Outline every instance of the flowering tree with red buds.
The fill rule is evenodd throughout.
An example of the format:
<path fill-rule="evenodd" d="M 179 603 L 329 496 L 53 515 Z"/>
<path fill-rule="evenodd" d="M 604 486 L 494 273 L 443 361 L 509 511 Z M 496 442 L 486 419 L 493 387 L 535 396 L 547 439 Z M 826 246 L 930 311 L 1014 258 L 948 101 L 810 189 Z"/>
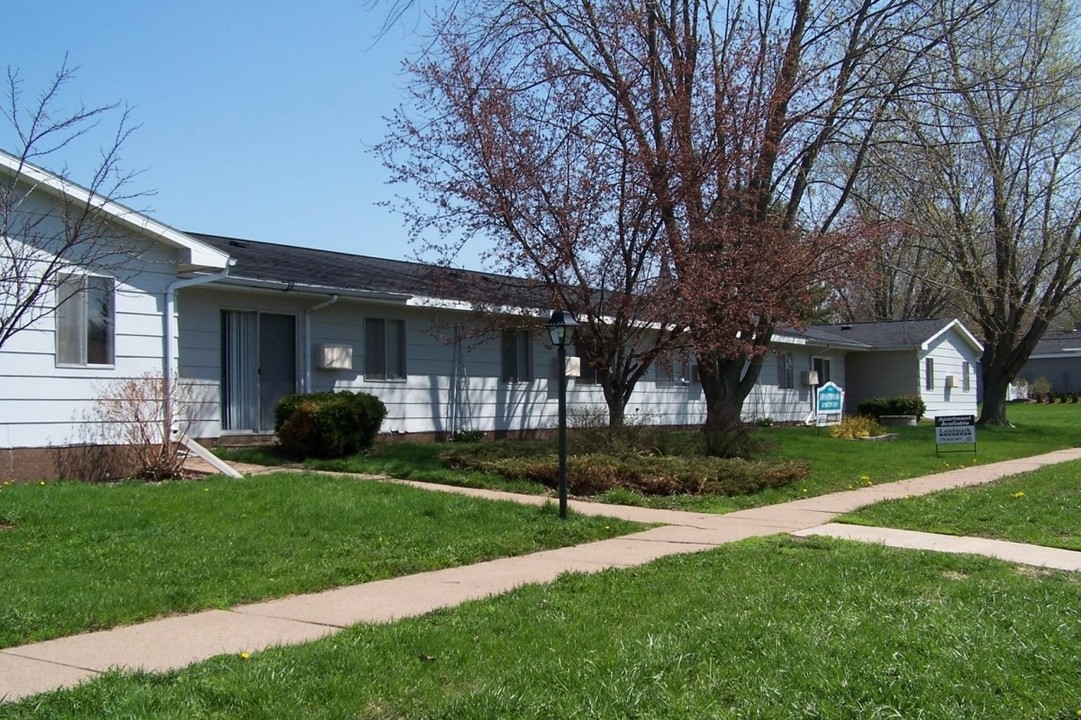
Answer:
<path fill-rule="evenodd" d="M 825 286 L 863 262 L 868 251 L 865 235 L 843 212 L 885 110 L 916 90 L 910 69 L 939 42 L 915 0 L 761 0 L 752 3 L 709 0 L 522 0 L 482 4 L 469 16 L 440 18 L 431 55 L 412 65 L 415 107 L 393 117 L 384 156 L 399 178 L 416 183 L 429 206 L 404 206 L 417 232 L 433 228 L 457 238 L 483 234 L 493 243 L 487 257 L 502 270 L 537 277 L 573 310 L 605 319 L 620 315 L 592 294 L 597 287 L 615 303 L 648 350 L 635 356 L 637 378 L 659 351 L 647 336 L 665 344 L 687 337 L 694 348 L 707 406 L 707 438 L 723 435 L 739 424 L 742 404 L 757 379 L 774 327 L 804 323 Z M 614 358 L 627 338 L 613 334 L 607 355 Z"/>

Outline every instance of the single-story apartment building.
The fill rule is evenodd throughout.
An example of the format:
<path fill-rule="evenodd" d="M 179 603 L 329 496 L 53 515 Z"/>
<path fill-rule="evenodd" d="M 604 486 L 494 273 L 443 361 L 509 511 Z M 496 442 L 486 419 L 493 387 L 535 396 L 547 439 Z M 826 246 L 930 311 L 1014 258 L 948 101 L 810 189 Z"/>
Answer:
<path fill-rule="evenodd" d="M 53 292 L 55 308 L 0 347 L 0 478 L 42 477 L 66 473 L 65 455 L 101 439 L 92 412 L 110 382 L 147 373 L 179 378 L 195 400 L 188 434 L 206 443 L 271 434 L 276 400 L 291 392 L 358 390 L 375 393 L 388 407 L 383 433 L 443 438 L 465 428 L 500 435 L 551 429 L 557 420 L 556 352 L 539 326 L 550 309 L 518 304 L 517 309 L 540 320 L 484 334 L 475 332 L 481 322 L 472 303 L 432 279 L 431 268 L 422 264 L 179 231 L 119 205 L 101 201 L 100 210 L 113 230 L 106 239 L 136 261 L 119 274 L 113 266 L 67 267 Z M 745 419 L 803 423 L 814 418 L 815 388 L 830 381 L 847 389 L 849 408 L 863 396 L 921 392 L 930 412 L 975 413 L 975 384 L 969 380 L 980 344 L 955 320 L 903 325 L 823 326 L 777 332 L 757 384 L 744 405 Z M 700 424 L 706 415 L 702 390 L 689 363 L 661 364 L 638 384 L 626 411 L 655 423 L 682 426 Z M 87 191 L 0 153 L 0 173 L 33 186 L 37 212 L 57 222 L 64 201 L 87 201 Z M 569 410 L 604 407 L 602 391 L 587 373 L 569 382 Z M 522 280 L 460 270 L 471 292 L 496 296 Z"/>

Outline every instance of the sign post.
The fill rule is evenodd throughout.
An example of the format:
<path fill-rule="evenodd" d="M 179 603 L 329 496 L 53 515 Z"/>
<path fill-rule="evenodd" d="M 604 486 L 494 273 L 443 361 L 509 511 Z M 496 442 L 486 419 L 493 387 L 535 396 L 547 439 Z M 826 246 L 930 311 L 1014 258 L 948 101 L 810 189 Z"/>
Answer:
<path fill-rule="evenodd" d="M 843 407 L 844 391 L 833 382 L 827 382 L 816 390 L 816 427 L 838 424 L 842 421 Z"/>
<path fill-rule="evenodd" d="M 976 455 L 975 415 L 959 415 L 957 416 L 939 416 L 935 418 L 935 432 L 936 454 L 943 452 L 941 445 L 972 445 L 971 451 Z M 951 452 L 967 452 L 968 448 L 962 448 Z"/>

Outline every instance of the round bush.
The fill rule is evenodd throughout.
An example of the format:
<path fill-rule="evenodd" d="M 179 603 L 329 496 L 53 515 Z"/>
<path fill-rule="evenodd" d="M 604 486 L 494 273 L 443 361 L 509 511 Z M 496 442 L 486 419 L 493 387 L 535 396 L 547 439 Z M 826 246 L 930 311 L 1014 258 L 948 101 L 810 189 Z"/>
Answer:
<path fill-rule="evenodd" d="M 330 458 L 350 455 L 371 446 L 387 413 L 385 405 L 375 396 L 361 392 L 342 391 L 305 394 L 294 394 L 283 397 L 277 404 L 275 430 L 283 450 L 291 456 L 301 458 L 307 457 Z"/>

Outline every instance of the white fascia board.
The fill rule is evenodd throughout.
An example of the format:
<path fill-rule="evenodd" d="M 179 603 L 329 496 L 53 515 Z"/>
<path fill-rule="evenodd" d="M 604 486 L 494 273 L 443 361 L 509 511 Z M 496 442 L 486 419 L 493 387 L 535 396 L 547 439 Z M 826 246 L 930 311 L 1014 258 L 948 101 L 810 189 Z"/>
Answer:
<path fill-rule="evenodd" d="M 1032 354 L 1028 358 L 1029 360 L 1048 359 L 1070 359 L 1072 360 L 1081 359 L 1081 348 L 1067 348 L 1057 352 Z"/>
<path fill-rule="evenodd" d="M 478 310 L 477 306 L 471 302 L 438 298 L 423 296 L 413 296 L 405 303 L 409 306 L 466 312 L 470 312 Z"/>
<path fill-rule="evenodd" d="M 23 178 L 33 186 L 57 197 L 66 197 L 78 203 L 90 206 L 105 214 L 120 225 L 136 231 L 140 235 L 182 251 L 183 255 L 178 270 L 184 272 L 199 270 L 221 270 L 228 267 L 230 258 L 228 254 L 188 236 L 143 214 L 96 194 L 76 184 L 0 150 L 0 166 L 11 174 Z"/>
<path fill-rule="evenodd" d="M 337 295 L 343 298 L 370 300 L 400 304 L 409 304 L 413 296 L 408 294 L 367 291 L 338 287 L 301 284 L 285 281 L 278 281 L 248 278 L 240 276 L 231 275 L 226 278 L 213 283 L 218 286 L 225 286 L 259 290 L 268 290 L 285 293 L 321 296 Z"/>
<path fill-rule="evenodd" d="M 931 344 L 944 334 L 950 330 L 956 328 L 964 340 L 974 349 L 978 352 L 982 352 L 984 348 L 978 340 L 957 318 L 951 321 L 939 331 L 926 340 L 920 345 L 920 349 L 924 351 L 928 350 Z"/>

